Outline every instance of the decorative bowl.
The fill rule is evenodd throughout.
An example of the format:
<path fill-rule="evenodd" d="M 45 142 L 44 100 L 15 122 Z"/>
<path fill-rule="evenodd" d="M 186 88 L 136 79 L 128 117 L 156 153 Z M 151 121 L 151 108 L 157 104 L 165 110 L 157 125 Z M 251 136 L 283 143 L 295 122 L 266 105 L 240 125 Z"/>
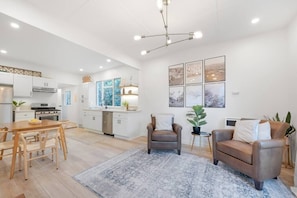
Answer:
<path fill-rule="evenodd" d="M 32 119 L 28 121 L 30 125 L 31 124 L 39 124 L 43 121 L 35 119 Z"/>

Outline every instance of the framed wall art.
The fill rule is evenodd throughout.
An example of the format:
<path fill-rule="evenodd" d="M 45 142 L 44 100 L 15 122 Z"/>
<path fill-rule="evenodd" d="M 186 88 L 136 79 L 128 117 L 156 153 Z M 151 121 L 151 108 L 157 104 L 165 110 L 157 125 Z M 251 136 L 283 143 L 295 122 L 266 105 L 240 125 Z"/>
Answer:
<path fill-rule="evenodd" d="M 218 56 L 220 57 L 208 58 L 210 59 L 205 59 L 204 64 L 204 78 L 206 83 L 210 82 L 214 82 L 225 81 L 225 56 Z"/>
<path fill-rule="evenodd" d="M 182 86 L 173 86 L 169 87 L 169 107 L 184 107 L 184 87 Z"/>
<path fill-rule="evenodd" d="M 203 94 L 202 85 L 190 85 L 185 87 L 186 91 L 185 89 L 186 101 L 185 106 L 187 107 L 191 107 L 198 104 L 199 105 L 203 105 L 202 100 L 203 102 Z"/>
<path fill-rule="evenodd" d="M 206 107 L 221 108 L 225 108 L 225 82 L 221 82 L 219 83 L 211 83 L 205 84 L 204 91 L 204 106 Z"/>
<path fill-rule="evenodd" d="M 185 64 L 185 83 L 188 84 L 198 83 L 202 83 L 202 72 L 203 62 L 201 59 L 200 61 L 190 62 Z"/>
<path fill-rule="evenodd" d="M 169 66 L 169 86 L 182 85 L 184 84 L 184 64 L 179 64 L 177 65 Z"/>

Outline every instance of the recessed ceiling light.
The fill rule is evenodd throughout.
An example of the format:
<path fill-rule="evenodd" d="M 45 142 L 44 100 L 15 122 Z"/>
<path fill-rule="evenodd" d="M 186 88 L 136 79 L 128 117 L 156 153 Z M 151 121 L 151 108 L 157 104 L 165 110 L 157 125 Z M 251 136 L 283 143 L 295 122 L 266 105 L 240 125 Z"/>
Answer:
<path fill-rule="evenodd" d="M 5 50 L 0 50 L 1 53 L 3 54 L 7 54 L 7 51 Z"/>
<path fill-rule="evenodd" d="M 81 70 L 81 72 L 85 70 L 81 69 L 83 68 L 79 69 L 80 72 Z"/>
<path fill-rule="evenodd" d="M 12 22 L 11 21 L 10 26 L 16 29 L 18 29 L 20 27 L 19 24 Z"/>
<path fill-rule="evenodd" d="M 99 66 L 100 69 L 104 68 L 102 67 L 104 66 Z"/>
<path fill-rule="evenodd" d="M 112 61 L 109 59 L 106 60 L 108 63 Z"/>
<path fill-rule="evenodd" d="M 259 18 L 255 18 L 251 20 L 251 23 L 254 24 L 258 23 L 260 20 Z"/>

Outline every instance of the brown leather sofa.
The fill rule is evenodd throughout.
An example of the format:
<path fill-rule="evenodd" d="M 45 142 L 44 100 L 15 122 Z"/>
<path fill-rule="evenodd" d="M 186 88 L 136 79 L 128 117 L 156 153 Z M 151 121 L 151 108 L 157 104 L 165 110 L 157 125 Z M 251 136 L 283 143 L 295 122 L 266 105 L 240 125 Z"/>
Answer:
<path fill-rule="evenodd" d="M 284 141 L 283 139 L 286 131 L 289 126 L 289 124 L 281 122 L 269 121 L 271 128 L 271 140 L 258 140 L 251 144 L 240 141 L 232 140 L 234 131 L 233 129 L 218 129 L 212 131 L 213 149 L 213 162 L 216 166 L 220 160 L 221 161 L 233 168 L 254 179 L 255 187 L 258 191 L 263 189 L 264 180 L 268 179 L 277 178 L 279 175 L 281 170 L 283 151 Z"/>
<path fill-rule="evenodd" d="M 152 122 L 147 125 L 148 135 L 148 139 L 147 137 L 148 143 L 147 142 L 148 150 L 148 154 L 150 154 L 152 148 L 153 149 L 177 149 L 178 155 L 180 155 L 181 151 L 181 136 L 182 126 L 176 123 L 174 123 L 174 117 L 172 117 L 172 129 L 170 130 L 155 130 L 156 128 L 156 117 L 153 115 L 151 115 L 151 121 Z"/>

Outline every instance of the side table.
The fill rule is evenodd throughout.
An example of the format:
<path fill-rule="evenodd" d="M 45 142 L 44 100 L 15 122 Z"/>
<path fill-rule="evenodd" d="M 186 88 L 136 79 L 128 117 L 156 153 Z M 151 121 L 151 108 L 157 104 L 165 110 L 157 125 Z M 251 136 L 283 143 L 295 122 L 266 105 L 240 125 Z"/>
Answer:
<path fill-rule="evenodd" d="M 198 136 L 199 136 L 200 140 L 199 142 L 200 144 L 199 144 L 201 148 L 201 138 L 201 137 L 205 137 L 209 140 L 208 141 L 210 152 L 212 151 L 211 148 L 210 140 L 211 134 L 212 133 L 204 132 L 200 132 L 200 134 L 193 132 L 190 133 L 193 135 L 192 145 L 191 147 L 191 151 L 192 151 L 195 140 L 195 137 Z"/>

